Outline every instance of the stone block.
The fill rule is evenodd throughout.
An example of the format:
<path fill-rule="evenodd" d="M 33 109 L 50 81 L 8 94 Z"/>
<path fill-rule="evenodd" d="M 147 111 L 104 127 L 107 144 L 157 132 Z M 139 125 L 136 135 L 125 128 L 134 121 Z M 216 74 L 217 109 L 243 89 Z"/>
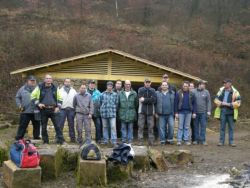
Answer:
<path fill-rule="evenodd" d="M 138 170 L 142 170 L 144 172 L 150 169 L 150 162 L 149 157 L 147 151 L 147 147 L 145 146 L 132 146 L 134 150 L 135 154 L 133 162 L 133 169 Z"/>
<path fill-rule="evenodd" d="M 132 176 L 133 166 L 133 162 L 129 162 L 127 165 L 117 164 L 113 162 L 108 161 L 107 166 L 107 173 L 108 183 L 113 183 L 127 180 Z"/>
<path fill-rule="evenodd" d="M 156 168 L 157 169 L 160 171 L 165 171 L 168 169 L 168 165 L 167 162 L 164 157 L 163 152 L 155 149 L 149 149 L 148 152 L 148 154 L 153 164 Z"/>
<path fill-rule="evenodd" d="M 47 145 L 46 147 L 42 146 L 43 147 L 38 149 L 41 158 L 40 163 L 40 165 L 42 169 L 42 180 L 56 179 L 60 174 L 62 171 L 62 163 L 63 161 L 61 157 L 57 157 L 57 147 L 53 145 Z"/>
<path fill-rule="evenodd" d="M 79 157 L 78 167 L 77 172 L 77 183 L 79 187 L 92 186 L 106 186 L 107 184 L 107 178 L 106 165 L 106 161 L 103 159 L 98 161 L 96 160 L 84 160 Z"/>
<path fill-rule="evenodd" d="M 191 152 L 192 151 L 186 150 L 177 150 L 175 151 L 164 151 L 163 153 L 164 157 L 169 163 L 177 165 L 185 165 L 189 163 L 193 163 L 193 156 Z"/>
<path fill-rule="evenodd" d="M 80 150 L 79 145 L 75 145 L 71 144 L 73 145 L 63 145 L 58 148 L 57 155 L 56 155 L 58 159 L 61 158 L 62 158 L 62 170 L 65 172 L 72 171 L 77 169 L 77 163 Z"/>
<path fill-rule="evenodd" d="M 41 169 L 39 166 L 35 168 L 19 168 L 10 160 L 6 161 L 5 160 L 3 167 L 3 180 L 5 185 L 9 188 L 40 188 L 41 186 Z"/>

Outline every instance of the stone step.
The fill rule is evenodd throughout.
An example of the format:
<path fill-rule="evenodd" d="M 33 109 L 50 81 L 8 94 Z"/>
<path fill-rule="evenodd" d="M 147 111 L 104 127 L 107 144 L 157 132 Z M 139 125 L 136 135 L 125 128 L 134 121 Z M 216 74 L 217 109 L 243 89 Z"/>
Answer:
<path fill-rule="evenodd" d="M 18 168 L 12 161 L 8 160 L 9 161 L 5 161 L 3 167 L 3 176 L 4 184 L 9 188 L 19 188 L 23 187 L 32 188 L 40 188 L 41 186 L 41 167 L 39 166 L 35 168 Z"/>

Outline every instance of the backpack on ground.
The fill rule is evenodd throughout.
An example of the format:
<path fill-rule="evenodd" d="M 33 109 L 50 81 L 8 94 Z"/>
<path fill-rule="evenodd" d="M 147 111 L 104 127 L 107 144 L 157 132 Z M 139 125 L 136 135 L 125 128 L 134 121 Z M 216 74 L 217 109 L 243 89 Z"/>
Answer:
<path fill-rule="evenodd" d="M 81 158 L 85 160 L 101 160 L 101 153 L 100 149 L 96 143 L 92 141 L 91 143 L 86 143 L 82 146 L 81 147 Z"/>
<path fill-rule="evenodd" d="M 24 140 L 22 139 L 15 142 L 15 143 L 11 145 L 10 150 L 10 157 L 13 162 L 18 166 L 16 167 L 25 168 L 31 168 L 39 166 L 40 158 L 39 154 L 36 147 L 32 144 L 30 140 Z"/>

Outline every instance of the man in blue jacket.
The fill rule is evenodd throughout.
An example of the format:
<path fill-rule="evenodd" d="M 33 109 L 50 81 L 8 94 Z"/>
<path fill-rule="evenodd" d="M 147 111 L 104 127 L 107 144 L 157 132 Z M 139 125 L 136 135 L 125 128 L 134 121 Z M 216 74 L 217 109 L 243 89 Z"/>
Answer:
<path fill-rule="evenodd" d="M 195 97 L 193 93 L 189 91 L 189 83 L 188 81 L 184 81 L 182 85 L 182 89 L 179 90 L 176 95 L 175 106 L 175 117 L 179 119 L 179 123 L 177 137 L 177 144 L 178 146 L 181 145 L 182 141 L 182 137 L 184 139 L 184 143 L 187 145 L 190 145 L 189 136 L 191 118 L 193 117 L 194 119 L 196 116 L 196 102 Z"/>

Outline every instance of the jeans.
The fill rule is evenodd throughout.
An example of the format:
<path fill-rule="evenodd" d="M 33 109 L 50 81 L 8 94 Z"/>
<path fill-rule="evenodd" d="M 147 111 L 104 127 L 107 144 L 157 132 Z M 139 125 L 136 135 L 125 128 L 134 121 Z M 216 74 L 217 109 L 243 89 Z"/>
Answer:
<path fill-rule="evenodd" d="M 103 140 L 105 144 L 108 143 L 109 139 L 109 131 L 110 129 L 111 137 L 111 142 L 112 144 L 116 144 L 117 142 L 116 124 L 116 118 L 102 118 L 103 128 L 103 136 L 104 140 Z"/>
<path fill-rule="evenodd" d="M 38 139 L 40 135 L 40 121 L 36 121 L 34 118 L 34 114 L 32 113 L 21 113 L 20 115 L 20 119 L 19 126 L 17 132 L 17 134 L 15 138 L 16 140 L 23 139 L 27 128 L 30 121 L 32 122 L 33 128 L 33 137 L 34 139 Z"/>
<path fill-rule="evenodd" d="M 138 138 L 141 142 L 143 139 L 143 134 L 144 130 L 145 120 L 147 120 L 148 132 L 148 141 L 152 143 L 154 140 L 154 116 L 152 115 L 148 115 L 139 113 L 138 120 Z"/>
<path fill-rule="evenodd" d="M 191 140 L 194 141 L 195 141 L 195 124 L 194 126 L 195 122 L 193 121 L 195 121 L 192 117 L 191 119 L 190 125 L 191 131 L 190 130 L 191 134 Z"/>
<path fill-rule="evenodd" d="M 182 141 L 182 137 L 186 143 L 187 142 L 189 141 L 189 130 L 191 119 L 192 114 L 188 112 L 184 113 L 180 113 L 179 116 L 179 123 L 177 137 L 177 141 L 180 142 Z"/>
<path fill-rule="evenodd" d="M 71 141 L 75 141 L 75 133 L 74 122 L 75 114 L 75 110 L 71 108 L 64 108 L 66 109 L 61 109 L 60 120 L 59 124 L 62 132 L 63 132 L 63 130 L 66 119 L 67 118 L 69 130 L 69 136 L 71 140 Z"/>
<path fill-rule="evenodd" d="M 121 128 L 122 142 L 124 142 L 128 141 L 128 143 L 131 143 L 133 139 L 133 122 L 121 122 Z"/>
<path fill-rule="evenodd" d="M 206 132 L 207 118 L 207 114 L 205 113 L 198 113 L 197 112 L 196 117 L 194 121 L 194 130 L 195 134 L 194 137 L 194 141 L 202 143 L 206 142 Z"/>
<path fill-rule="evenodd" d="M 61 144 L 64 140 L 62 132 L 60 127 L 59 124 L 60 113 L 59 112 L 55 113 L 54 110 L 55 109 L 42 109 L 41 112 L 42 131 L 42 138 L 44 142 L 45 143 L 49 143 L 49 141 L 47 129 L 48 119 L 50 118 L 52 122 L 55 129 L 56 133 L 57 142 Z"/>
<path fill-rule="evenodd" d="M 223 113 L 223 111 L 221 112 L 220 121 L 220 143 L 224 144 L 225 140 L 226 125 L 228 122 L 229 134 L 229 144 L 233 144 L 234 142 L 234 118 L 232 113 L 232 115 Z"/>
<path fill-rule="evenodd" d="M 85 132 L 85 141 L 87 144 L 91 143 L 91 118 L 90 120 L 89 115 L 82 114 L 80 113 L 76 113 L 77 129 L 78 137 L 77 135 L 77 140 L 79 144 L 83 144 L 82 134 L 83 128 L 84 126 Z"/>
<path fill-rule="evenodd" d="M 102 136 L 102 125 L 101 118 L 99 117 L 94 117 L 92 118 L 95 125 L 96 131 L 96 135 L 95 133 L 96 137 L 96 141 L 97 143 L 101 142 Z"/>
<path fill-rule="evenodd" d="M 160 132 L 159 130 L 160 141 L 161 143 L 165 143 L 167 138 L 168 143 L 169 142 L 173 142 L 174 128 L 174 116 L 172 115 L 159 115 L 159 126 Z"/>

